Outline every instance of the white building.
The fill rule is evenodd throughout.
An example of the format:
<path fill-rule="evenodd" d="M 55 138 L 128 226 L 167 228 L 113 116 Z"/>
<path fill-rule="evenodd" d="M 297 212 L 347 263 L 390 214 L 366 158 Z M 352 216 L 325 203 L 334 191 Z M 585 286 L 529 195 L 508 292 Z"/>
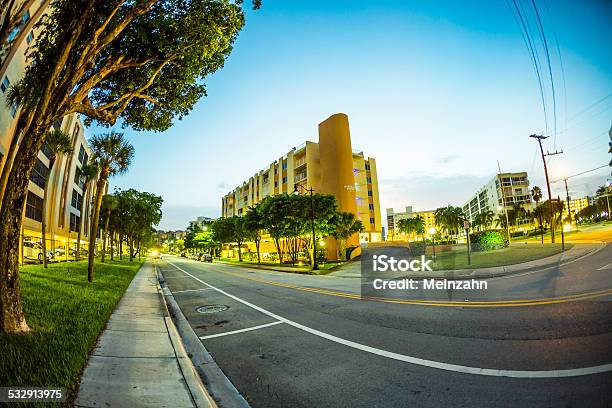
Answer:
<path fill-rule="evenodd" d="M 496 175 L 487 183 L 478 190 L 463 206 L 463 211 L 466 217 L 472 222 L 476 214 L 489 210 L 496 215 L 500 214 L 504 212 L 504 205 L 507 209 L 511 209 L 515 204 L 519 204 L 527 209 L 533 208 L 533 204 L 530 190 L 528 177 L 526 172 L 518 172 L 516 173 L 501 173 Z"/>

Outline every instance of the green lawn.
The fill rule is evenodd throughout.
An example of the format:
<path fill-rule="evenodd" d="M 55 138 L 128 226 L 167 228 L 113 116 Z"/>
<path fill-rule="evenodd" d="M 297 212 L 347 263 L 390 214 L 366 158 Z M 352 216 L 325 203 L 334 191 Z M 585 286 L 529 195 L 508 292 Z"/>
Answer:
<path fill-rule="evenodd" d="M 509 265 L 531 261 L 553 255 L 561 252 L 561 244 L 546 244 L 542 245 L 534 244 L 516 244 L 508 248 L 492 251 L 471 253 L 471 265 L 467 264 L 467 253 L 466 249 L 455 250 L 441 253 L 436 253 L 436 262 L 433 270 L 448 270 L 459 269 L 480 268 Z M 572 244 L 565 244 L 565 250 L 571 249 Z"/>
<path fill-rule="evenodd" d="M 126 260 L 95 264 L 94 281 L 90 286 L 87 282 L 87 261 L 50 264 L 46 270 L 40 265 L 28 265 L 20 268 L 21 292 L 27 323 L 33 331 L 29 334 L 16 336 L 0 335 L 0 383 L 4 386 L 48 386 L 68 388 L 69 400 L 74 399 L 80 375 L 86 364 L 90 353 L 115 306 L 143 262 Z"/>

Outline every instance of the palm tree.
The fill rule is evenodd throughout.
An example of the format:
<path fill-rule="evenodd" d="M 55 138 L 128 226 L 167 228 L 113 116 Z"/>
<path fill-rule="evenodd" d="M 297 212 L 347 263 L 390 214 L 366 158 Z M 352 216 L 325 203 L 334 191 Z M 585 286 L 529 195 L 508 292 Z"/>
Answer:
<path fill-rule="evenodd" d="M 403 218 L 398 221 L 397 226 L 399 231 L 410 236 L 414 231 L 415 227 L 414 223 L 414 219 L 410 218 Z"/>
<path fill-rule="evenodd" d="M 94 135 L 89 141 L 93 152 L 91 160 L 97 167 L 100 173 L 97 183 L 90 234 L 89 256 L 88 269 L 88 281 L 93 282 L 93 268 L 96 238 L 99 224 L 100 210 L 105 188 L 107 184 L 109 176 L 125 173 L 128 169 L 134 156 L 134 148 L 128 141 L 124 139 L 123 134 L 112 131 L 109 133 Z"/>
<path fill-rule="evenodd" d="M 41 226 L 42 230 L 42 253 L 43 267 L 47 269 L 46 231 L 46 221 L 47 187 L 49 177 L 53 170 L 58 155 L 63 155 L 69 153 L 73 150 L 70 138 L 65 132 L 59 129 L 54 129 L 49 132 L 45 142 L 46 150 L 49 155 L 49 171 L 44 180 L 43 195 Z"/>
<path fill-rule="evenodd" d="M 423 236 L 425 232 L 425 222 L 424 218 L 420 215 L 417 215 L 414 219 L 414 230 L 415 234 L 420 235 L 421 235 L 422 240 L 425 240 Z"/>
<path fill-rule="evenodd" d="M 335 215 L 333 222 L 334 222 L 335 228 L 330 235 L 339 242 L 339 248 L 338 250 L 341 260 L 345 260 L 346 256 L 346 240 L 355 234 L 363 230 L 362 222 L 356 218 L 355 214 L 348 212 L 341 212 Z"/>
<path fill-rule="evenodd" d="M 534 215 L 537 215 L 538 221 L 539 219 L 539 224 L 541 236 L 541 240 L 542 244 L 544 243 L 543 236 L 542 211 L 538 211 L 538 205 L 540 201 L 542 198 L 542 193 L 541 189 L 537 186 L 535 186 L 531 189 L 531 193 L 532 197 L 536 204 L 536 208 L 534 211 Z"/>
<path fill-rule="evenodd" d="M 92 182 L 96 178 L 98 174 L 98 170 L 97 166 L 90 164 L 84 163 L 78 171 L 80 178 L 83 183 L 83 198 L 81 201 L 80 208 L 79 208 L 81 220 L 85 220 L 84 213 L 84 206 L 86 194 L 89 187 Z M 76 252 L 75 256 L 77 261 L 80 260 L 81 248 L 81 239 L 82 229 L 79 224 L 78 230 Z M 85 225 L 84 221 L 83 223 L 84 227 Z"/>

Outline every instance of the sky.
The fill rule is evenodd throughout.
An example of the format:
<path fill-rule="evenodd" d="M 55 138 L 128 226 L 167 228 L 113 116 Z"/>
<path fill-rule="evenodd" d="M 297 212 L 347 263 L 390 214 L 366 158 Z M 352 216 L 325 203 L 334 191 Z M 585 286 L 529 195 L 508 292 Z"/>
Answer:
<path fill-rule="evenodd" d="M 544 150 L 564 152 L 547 159 L 552 181 L 608 164 L 608 131 L 612 124 L 612 24 L 612 2 L 536 0 L 547 42 L 555 90 L 557 129 L 555 134 L 552 93 L 547 60 L 530 1 L 517 0 L 528 23 L 540 66 L 547 116 L 543 112 L 542 99 L 532 60 L 509 1 L 300 1 L 264 0 L 261 10 L 248 11 L 246 23 L 224 68 L 205 79 L 208 96 L 198 102 L 191 114 L 163 133 L 124 131 L 136 150 L 135 160 L 128 173 L 111 180 L 111 188 L 133 188 L 161 195 L 164 201 L 160 230 L 183 229 L 198 216 L 219 217 L 222 196 L 304 140 L 318 141 L 317 124 L 338 111 L 349 115 L 352 145 L 377 160 L 381 211 L 393 207 L 397 212 L 410 204 L 414 210 L 434 209 L 447 204 L 461 205 L 497 172 L 499 160 L 502 171 L 527 171 L 532 185 L 545 186 L 543 168 L 536 142 L 527 136 L 534 133 L 551 135 L 544 143 Z M 571 197 L 589 195 L 611 175 L 609 167 L 567 179 Z M 562 181 L 553 183 L 553 196 L 565 194 Z M 101 130 L 92 128 L 89 135 Z"/>

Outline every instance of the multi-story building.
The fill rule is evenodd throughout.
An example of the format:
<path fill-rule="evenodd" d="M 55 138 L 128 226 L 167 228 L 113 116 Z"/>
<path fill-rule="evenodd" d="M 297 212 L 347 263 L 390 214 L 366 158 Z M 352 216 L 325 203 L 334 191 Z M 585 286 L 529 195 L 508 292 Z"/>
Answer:
<path fill-rule="evenodd" d="M 319 124 L 319 142 L 307 141 L 298 147 L 294 148 L 252 176 L 222 198 L 222 217 L 244 214 L 248 207 L 258 203 L 267 196 L 279 194 L 292 194 L 296 183 L 308 189 L 313 188 L 315 192 L 335 195 L 338 202 L 339 210 L 354 213 L 364 226 L 364 231 L 348 244 L 364 243 L 382 240 L 382 230 L 376 162 L 374 158 L 365 156 L 363 152 L 352 149 L 348 118 L 345 114 L 337 113 Z M 330 248 L 327 255 L 333 260 L 335 251 Z M 335 243 L 328 239 L 330 245 L 335 247 Z"/>
<path fill-rule="evenodd" d="M 429 237 L 429 230 L 433 227 L 435 227 L 435 210 L 413 211 L 412 206 L 405 207 L 405 212 L 396 213 L 393 208 L 386 208 L 388 233 L 387 234 L 387 240 L 391 241 L 398 240 L 405 240 L 409 238 L 403 232 L 399 231 L 398 224 L 400 220 L 412 218 L 420 216 L 424 219 L 424 230 L 425 232 L 424 237 Z"/>
<path fill-rule="evenodd" d="M 576 214 L 589 205 L 589 197 L 585 197 L 574 199 L 570 198 L 569 203 L 569 213 L 571 216 L 572 222 L 575 218 Z M 568 215 L 568 202 L 564 200 L 564 208 L 562 216 L 564 220 Z"/>
<path fill-rule="evenodd" d="M 212 223 L 215 219 L 210 217 L 200 216 L 195 220 L 189 222 L 191 228 L 198 226 L 200 229 L 204 229 L 204 227 Z"/>
<path fill-rule="evenodd" d="M 487 183 L 476 192 L 463 206 L 463 211 L 466 217 L 472 222 L 476 214 L 489 210 L 496 215 L 503 213 L 505 208 L 510 209 L 517 203 L 527 209 L 532 208 L 533 204 L 530 190 L 528 177 L 526 172 L 519 172 L 517 173 L 501 173 L 496 175 Z"/>
<path fill-rule="evenodd" d="M 84 127 L 77 115 L 72 114 L 53 124 L 54 128 L 63 130 L 71 137 L 73 150 L 70 154 L 57 156 L 54 167 L 50 172 L 50 152 L 45 146 L 40 151 L 29 182 L 27 199 L 22 226 L 20 261 L 27 259 L 43 259 L 40 247 L 42 234 L 41 229 L 41 222 L 44 212 L 46 224 L 47 251 L 52 251 L 55 260 L 68 259 L 74 255 L 79 228 L 82 232 L 81 239 L 81 247 L 87 249 L 88 239 L 90 206 L 92 199 L 93 188 L 84 190 L 84 184 L 79 172 L 82 165 L 87 162 L 91 152 L 84 135 Z M 1 61 L 0 70 L 0 172 L 5 167 L 15 135 L 15 128 L 20 112 L 17 106 L 7 107 L 5 96 L 11 85 L 17 83 L 22 76 L 26 67 L 26 53 L 28 48 L 36 39 L 38 33 L 35 25 L 44 14 L 50 1 L 34 1 L 22 17 L 22 24 L 10 34 L 9 45 L 5 44 L 0 52 Z M 43 208 L 43 200 L 45 181 L 47 179 L 47 195 L 46 208 Z M 80 213 L 82 202 L 84 215 Z"/>

